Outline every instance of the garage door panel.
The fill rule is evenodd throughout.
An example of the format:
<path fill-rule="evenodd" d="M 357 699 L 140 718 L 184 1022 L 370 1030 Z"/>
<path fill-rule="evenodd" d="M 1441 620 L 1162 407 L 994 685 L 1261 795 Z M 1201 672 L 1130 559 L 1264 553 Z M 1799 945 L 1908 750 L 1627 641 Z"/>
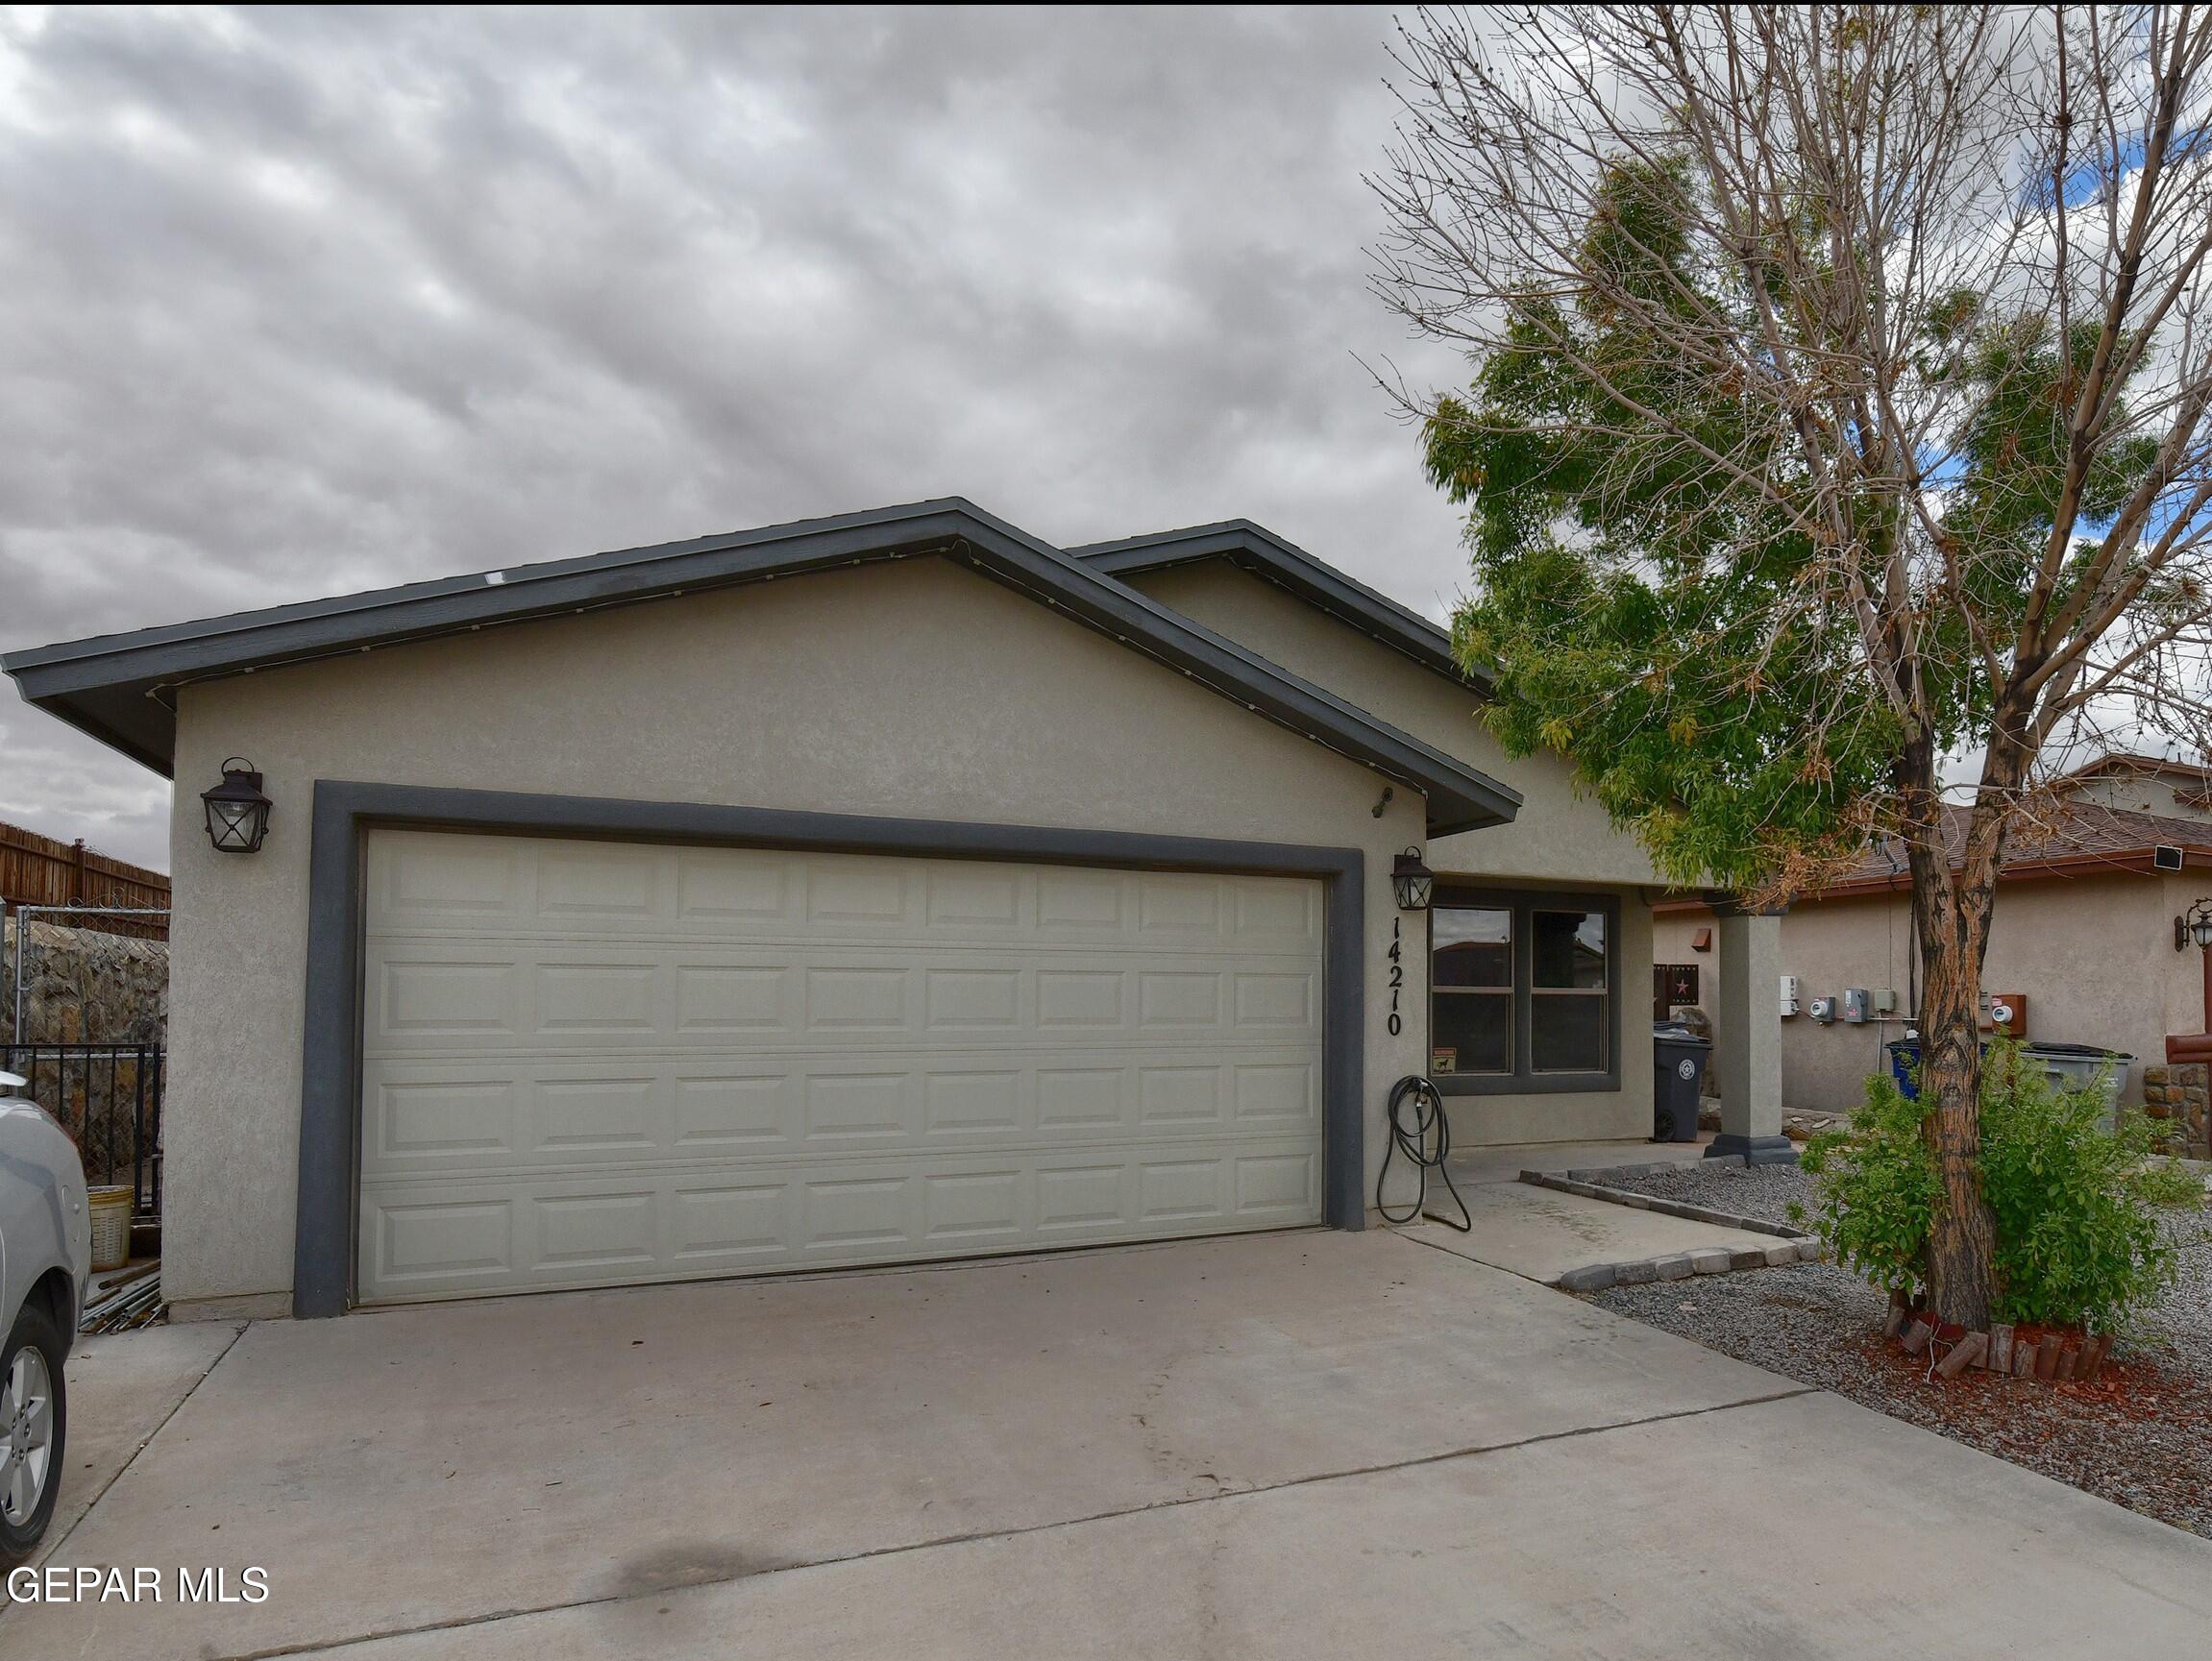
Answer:
<path fill-rule="evenodd" d="M 1059 951 L 946 948 L 919 964 L 913 947 L 663 945 L 655 958 L 610 954 L 570 941 L 511 942 L 395 937 L 371 941 L 362 1053 L 371 1060 L 425 1053 L 604 1051 L 621 1049 L 875 1047 L 904 1050 L 948 1042 L 1033 1049 L 1115 1037 L 1139 1041 L 1320 1042 L 1320 974 L 1310 963 L 1189 953 L 1169 967 Z"/>
<path fill-rule="evenodd" d="M 534 1094 L 535 1112 L 530 1115 L 535 1149 L 561 1160 L 604 1153 L 632 1158 L 667 1147 L 670 1141 L 666 1098 L 659 1080 L 650 1076 L 586 1077 L 540 1081 Z"/>
<path fill-rule="evenodd" d="M 367 1085 L 365 1121 L 370 1133 L 364 1151 L 365 1168 L 392 1168 L 441 1161 L 447 1164 L 507 1163 L 517 1149 L 519 1082 L 503 1073 L 474 1078 L 379 1079 Z"/>
<path fill-rule="evenodd" d="M 363 1284 L 422 1293 L 499 1287 L 513 1282 L 516 1258 L 514 1232 L 515 1197 L 504 1194 L 479 1194 L 462 1191 L 445 1197 L 432 1193 L 402 1203 L 364 1206 L 365 1260 L 360 1266 Z"/>
<path fill-rule="evenodd" d="M 748 850 L 678 850 L 666 856 L 674 867 L 676 888 L 673 916 L 678 923 L 710 928 L 717 936 L 781 923 L 792 914 L 791 884 L 795 872 L 784 856 Z"/>
<path fill-rule="evenodd" d="M 380 1300 L 448 1297 L 738 1273 L 955 1258 L 1000 1250 L 1179 1236 L 1311 1222 L 1319 1203 L 1319 1155 L 1300 1140 L 1241 1144 L 1217 1139 L 1166 1155 L 1120 1149 L 990 1163 L 964 1157 L 804 1163 L 712 1173 L 687 1167 L 549 1179 L 513 1175 L 413 1185 L 399 1194 L 372 1185 L 363 1190 L 363 1284 Z"/>
<path fill-rule="evenodd" d="M 485 960 L 480 953 L 439 952 L 434 946 L 427 952 L 405 949 L 388 958 L 380 954 L 369 964 L 367 979 L 372 992 L 367 1041 L 387 1048 L 480 1047 L 488 1036 L 519 1040 L 532 1024 L 526 1011 L 528 970 L 512 961 Z"/>
<path fill-rule="evenodd" d="M 372 932 L 457 937 L 795 941 L 911 940 L 939 945 L 1004 941 L 1092 949 L 1217 944 L 1242 951 L 1313 952 L 1322 940 L 1322 911 L 1316 884 L 1285 879 L 738 849 L 688 848 L 407 832 L 372 837 L 367 874 Z"/>
<path fill-rule="evenodd" d="M 786 1256 L 788 1183 L 784 1179 L 734 1178 L 674 1188 L 669 1209 L 670 1266 L 676 1274 L 731 1272 L 774 1262 Z"/>
<path fill-rule="evenodd" d="M 459 836 L 372 837 L 367 858 L 367 884 L 376 908 L 376 921 L 386 927 L 424 927 L 461 932 L 496 925 L 522 926 L 532 909 L 528 886 L 534 880 L 534 866 L 493 839 Z"/>
<path fill-rule="evenodd" d="M 716 1149 L 757 1149 L 785 1141 L 797 1111 L 802 1081 L 784 1069 L 742 1071 L 735 1070 L 672 1075 L 674 1147 L 678 1154 L 711 1155 Z"/>
<path fill-rule="evenodd" d="M 379 831 L 370 839 L 363 1019 L 360 1293 L 385 1300 L 856 1263 L 1313 1222 L 1320 1215 L 1320 903 L 1312 881 Z"/>
<path fill-rule="evenodd" d="M 542 848 L 535 859 L 534 916 L 541 920 L 557 922 L 572 918 L 628 925 L 651 922 L 671 915 L 670 896 L 663 886 L 671 876 L 667 862 L 659 858 L 641 859 L 622 845 L 560 843 Z"/>
<path fill-rule="evenodd" d="M 1035 1149 L 1143 1137 L 1320 1134 L 1318 1072 L 1309 1051 L 1292 1045 L 1246 1051 L 1187 1048 L 1062 1050 L 1044 1060 L 984 1050 L 940 1052 L 889 1064 L 848 1054 L 668 1059 L 619 1067 L 613 1060 L 410 1060 L 372 1063 L 363 1075 L 373 1135 L 363 1138 L 363 1174 L 370 1179 L 433 1171 L 465 1174 L 515 1166 L 549 1170 L 711 1157 L 717 1146 L 742 1158 L 802 1157 L 809 1146 L 870 1143 L 873 1150 Z"/>
<path fill-rule="evenodd" d="M 528 1260 L 534 1272 L 573 1276 L 586 1270 L 608 1269 L 650 1270 L 659 1257 L 656 1196 L 651 1188 L 632 1188 L 622 1191 L 557 1196 L 537 1195 L 528 1203 L 535 1233 L 535 1251 Z"/>

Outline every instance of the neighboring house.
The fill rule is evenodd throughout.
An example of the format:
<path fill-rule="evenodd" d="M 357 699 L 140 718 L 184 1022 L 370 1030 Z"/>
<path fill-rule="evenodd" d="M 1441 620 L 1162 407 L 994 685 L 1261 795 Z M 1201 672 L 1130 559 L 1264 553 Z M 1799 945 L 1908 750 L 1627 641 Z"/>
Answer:
<path fill-rule="evenodd" d="M 2165 1064 L 2167 1036 L 2212 1031 L 2212 967 L 2193 940 L 2177 951 L 2175 922 L 2212 890 L 2212 785 L 2205 769 L 2136 756 L 2109 754 L 2059 780 L 2056 807 L 2043 819 L 2013 834 L 2001 881 L 1981 986 L 2021 1008 L 2020 1035 L 2028 1039 L 2099 1046 L 2133 1055 L 2125 1100 L 2142 1102 L 2145 1069 Z M 1799 983 L 1798 1013 L 1782 1017 L 1782 1100 L 1793 1110 L 1845 1111 L 1861 1099 L 1865 1076 L 1889 1067 L 1884 1045 L 1904 1036 L 1920 982 L 1903 849 L 1885 844 L 1818 895 L 1798 900 L 1782 921 L 1782 972 Z M 1715 996 L 1720 970 L 1702 943 L 1711 935 L 1711 916 L 1692 901 L 1662 904 L 1655 936 L 1655 980 L 1672 975 L 1677 1003 Z M 1868 993 L 1864 1021 L 1846 1018 L 1846 990 Z M 1954 855 L 1965 821 L 1960 809 L 1948 817 Z M 1814 1018 L 1814 999 L 1833 1000 L 1833 1022 Z"/>
<path fill-rule="evenodd" d="M 1484 684 L 1455 667 L 1442 630 L 1252 526 L 1235 524 L 1066 553 L 955 500 L 451 579 L 12 654 L 5 663 L 28 698 L 179 782 L 164 1289 L 181 1313 L 336 1312 L 354 1304 L 898 1260 L 1325 1222 L 1363 1226 L 1386 1146 L 1384 1101 L 1401 1076 L 1441 1067 L 1462 1143 L 1648 1135 L 1652 1078 L 1640 987 L 1651 961 L 1650 866 L 1551 758 L 1508 764 L 1477 720 Z M 216 852 L 192 797 L 248 757 L 274 810 L 259 852 Z M 1400 911 L 1391 867 L 1410 849 L 1438 872 L 1435 912 Z M 1432 1030 L 1430 922 L 1439 968 Z"/>

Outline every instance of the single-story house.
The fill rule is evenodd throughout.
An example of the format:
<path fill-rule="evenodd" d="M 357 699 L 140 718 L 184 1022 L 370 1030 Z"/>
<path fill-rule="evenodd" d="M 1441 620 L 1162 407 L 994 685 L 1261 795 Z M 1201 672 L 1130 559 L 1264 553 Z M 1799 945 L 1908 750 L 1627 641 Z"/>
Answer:
<path fill-rule="evenodd" d="M 2143 1102 L 2145 1072 L 2165 1064 L 2167 1037 L 2212 1031 L 2212 964 L 2176 923 L 2212 892 L 2212 780 L 2203 767 L 2112 753 L 2078 768 L 2057 783 L 2056 806 L 2009 839 L 1982 978 L 1985 1029 L 1993 999 L 2013 1014 L 2008 1029 L 2026 1040 L 2097 1046 L 2133 1056 L 2123 1100 Z M 1816 894 L 1798 899 L 1782 920 L 1780 969 L 1795 983 L 1794 1009 L 1786 985 L 1781 992 L 1782 1100 L 1790 1110 L 1843 1111 L 1861 1100 L 1865 1077 L 1890 1067 L 1885 1044 L 1905 1037 L 1921 979 L 1903 848 L 1883 843 Z M 1712 916 L 1693 900 L 1662 901 L 1655 928 L 1655 998 L 1680 1006 L 1716 997 L 1722 973 L 1710 948 Z M 1954 850 L 1963 839 L 1965 809 L 1949 815 Z"/>
<path fill-rule="evenodd" d="M 1639 990 L 1650 957 L 1654 871 L 1552 758 L 1508 763 L 1477 719 L 1486 680 L 1458 667 L 1437 625 L 1242 522 L 1064 551 L 957 499 L 487 573 L 13 653 L 4 663 L 30 700 L 175 780 L 172 1023 L 164 1206 L 164 1289 L 180 1313 L 332 1313 L 361 1304 L 901 1260 L 1318 1223 L 1361 1228 L 1373 1203 L 1392 1083 L 1437 1070 L 1461 1144 L 1648 1136 L 1653 1080 Z M 258 797 L 271 804 L 258 850 L 219 851 L 195 798 L 220 782 L 241 841 Z M 1392 870 L 1409 852 L 1435 873 L 1434 909 L 1400 909 Z"/>

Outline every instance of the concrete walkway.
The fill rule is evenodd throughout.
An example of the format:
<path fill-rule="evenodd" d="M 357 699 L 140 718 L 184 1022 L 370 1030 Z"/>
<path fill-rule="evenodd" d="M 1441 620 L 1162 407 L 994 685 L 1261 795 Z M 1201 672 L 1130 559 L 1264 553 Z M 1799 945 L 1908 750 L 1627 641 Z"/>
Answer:
<path fill-rule="evenodd" d="M 1432 1221 L 1407 1227 L 1401 1232 L 1439 1249 L 1551 1285 L 1577 1268 L 1674 1256 L 1713 1249 L 1764 1251 L 1779 1244 L 1778 1236 L 1707 1224 L 1510 1181 L 1467 1185 L 1460 1189 L 1475 1227 L 1465 1234 Z M 1449 1196 L 1432 1209 L 1450 1214 Z"/>
<path fill-rule="evenodd" d="M 1970 1451 L 1418 1240 L 1376 1231 L 1265 1235 L 915 1271 L 520 1298 L 249 1327 L 53 1553 L 54 1564 L 266 1570 L 266 1603 L 23 1605 L 0 1615 L 0 1655 L 210 1658 L 334 1651 L 385 1661 L 607 1653 L 710 1657 L 1336 1656 L 1373 1649 L 1547 1656 L 1877 1657 L 1946 1651 L 2075 1658 L 2125 1631 L 2131 1656 L 2196 1654 L 2212 1624 L 2212 1546 Z"/>
<path fill-rule="evenodd" d="M 1402 1234 L 1435 1247 L 1547 1284 L 1556 1284 L 1575 1270 L 1722 1249 L 1735 1254 L 1779 1245 L 1778 1236 L 1697 1222 L 1523 1184 L 1518 1179 L 1523 1169 L 1556 1172 L 1701 1160 L 1709 1135 L 1693 1143 L 1617 1141 L 1539 1144 L 1478 1148 L 1452 1156 L 1447 1169 L 1474 1225 L 1466 1234 L 1431 1219 L 1401 1227 Z M 1432 1173 L 1427 1210 L 1436 1217 L 1455 1217 L 1450 1196 Z M 1410 1182 L 1393 1204 L 1401 1213 L 1413 1194 Z"/>
<path fill-rule="evenodd" d="M 1470 1185 L 1515 1181 L 1523 1168 L 1561 1173 L 1573 1169 L 1590 1169 L 1662 1162 L 1697 1163 L 1713 1138 L 1711 1133 L 1703 1133 L 1697 1141 L 1684 1143 L 1634 1140 L 1611 1140 L 1484 1146 L 1453 1152 L 1448 1165 L 1454 1180 L 1462 1189 Z"/>

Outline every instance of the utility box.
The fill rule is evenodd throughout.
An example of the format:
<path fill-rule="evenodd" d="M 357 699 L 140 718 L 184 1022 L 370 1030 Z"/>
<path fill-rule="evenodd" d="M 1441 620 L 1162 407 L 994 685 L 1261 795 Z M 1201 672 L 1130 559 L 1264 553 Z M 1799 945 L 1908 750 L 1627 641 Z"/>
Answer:
<path fill-rule="evenodd" d="M 1869 1017 L 1870 993 L 1864 989 L 1846 989 L 1842 993 L 1841 1017 L 1844 1022 L 1851 1024 L 1863 1024 Z"/>
<path fill-rule="evenodd" d="M 1800 1013 L 1800 992 L 1801 985 L 1799 977 L 1785 974 L 1780 978 L 1780 1014 L 1785 1017 L 1795 1015 Z"/>
<path fill-rule="evenodd" d="M 1979 1024 L 1982 1030 L 2016 1038 L 2024 1038 L 2028 1031 L 2028 999 L 2025 993 L 1994 991 L 1982 994 L 1979 1002 Z"/>
<path fill-rule="evenodd" d="M 1873 1011 L 1878 1014 L 1888 1015 L 1896 1014 L 1898 1007 L 1896 990 L 1890 987 L 1872 989 Z"/>
<path fill-rule="evenodd" d="M 1816 1023 L 1824 1025 L 1832 1023 L 1835 1017 L 1835 1003 L 1833 998 L 1826 995 L 1818 995 L 1811 1000 L 1809 1015 Z"/>

